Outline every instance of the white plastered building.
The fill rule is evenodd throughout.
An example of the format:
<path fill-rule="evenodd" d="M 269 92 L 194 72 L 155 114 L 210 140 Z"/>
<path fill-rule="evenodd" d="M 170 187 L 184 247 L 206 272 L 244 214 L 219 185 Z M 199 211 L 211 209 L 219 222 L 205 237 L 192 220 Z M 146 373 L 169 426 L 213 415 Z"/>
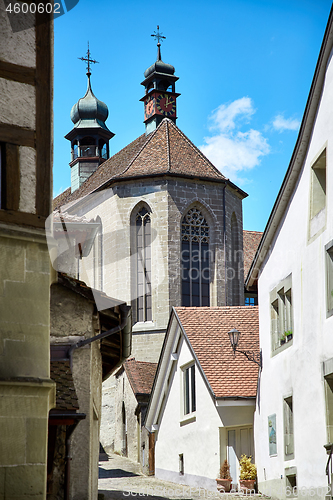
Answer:
<path fill-rule="evenodd" d="M 302 498 L 324 498 L 329 486 L 325 470 L 329 456 L 326 452 L 332 450 L 333 400 L 333 280 L 333 112 L 333 18 L 331 12 L 296 144 L 290 164 L 245 284 L 251 287 L 258 279 L 260 342 L 263 358 L 263 367 L 258 394 L 254 425 L 254 436 L 259 488 L 262 493 L 281 499 L 296 495 Z"/>

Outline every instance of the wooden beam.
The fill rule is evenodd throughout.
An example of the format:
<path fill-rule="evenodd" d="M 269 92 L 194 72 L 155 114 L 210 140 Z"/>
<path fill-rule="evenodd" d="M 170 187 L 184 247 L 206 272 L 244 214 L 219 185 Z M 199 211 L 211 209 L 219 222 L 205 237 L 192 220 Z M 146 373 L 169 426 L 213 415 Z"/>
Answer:
<path fill-rule="evenodd" d="M 41 14 L 36 14 L 36 211 L 38 215 L 47 217 L 52 212 L 52 181 L 53 143 L 52 139 L 53 129 L 52 101 L 53 93 L 53 15 L 45 13 Z"/>
<path fill-rule="evenodd" d="M 27 84 L 35 85 L 35 68 L 22 66 L 4 61 L 0 61 L 0 77 L 5 79 Z"/>
<path fill-rule="evenodd" d="M 120 349 L 120 342 L 113 342 L 109 340 L 107 340 L 107 337 L 102 339 L 101 345 L 104 345 L 108 347 L 113 347 L 119 349 Z"/>
<path fill-rule="evenodd" d="M 28 213 L 9 210 L 0 210 L 0 222 L 10 223 L 19 225 L 35 227 L 45 229 L 45 222 L 46 218 L 35 214 Z"/>
<path fill-rule="evenodd" d="M 17 145 L 6 143 L 5 162 L 5 188 L 6 192 L 5 199 L 5 203 L 6 209 L 17 211 L 19 210 L 20 188 L 20 176 L 19 153 L 19 146 Z"/>
<path fill-rule="evenodd" d="M 6 124 L 0 123 L 0 142 L 8 143 L 30 147 L 35 148 L 35 131 L 33 130 L 13 125 Z"/>
<path fill-rule="evenodd" d="M 105 351 L 105 349 L 101 348 L 102 359 L 102 363 L 105 357 L 108 358 L 112 359 L 117 358 L 119 359 L 120 358 L 120 354 L 118 350 L 118 352 L 110 351 Z"/>

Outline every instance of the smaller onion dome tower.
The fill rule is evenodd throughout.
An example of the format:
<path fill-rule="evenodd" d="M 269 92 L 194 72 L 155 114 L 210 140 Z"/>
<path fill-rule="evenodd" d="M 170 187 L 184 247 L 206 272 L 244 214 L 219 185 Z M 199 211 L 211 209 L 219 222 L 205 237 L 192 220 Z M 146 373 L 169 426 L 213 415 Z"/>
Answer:
<path fill-rule="evenodd" d="M 144 73 L 145 79 L 141 84 L 145 87 L 145 96 L 139 100 L 144 101 L 144 122 L 146 126 L 146 135 L 154 130 L 165 117 L 170 118 L 175 124 L 177 119 L 176 112 L 176 99 L 180 94 L 175 92 L 175 83 L 179 78 L 174 75 L 175 69 L 172 65 L 163 62 L 161 56 L 161 45 L 160 40 L 165 39 L 159 31 L 159 25 L 156 32 L 152 36 L 158 41 L 157 46 L 157 61 L 149 67 Z"/>
<path fill-rule="evenodd" d="M 98 62 L 90 58 L 89 43 L 88 45 L 87 58 L 78 58 L 87 62 L 87 70 L 88 84 L 86 93 L 72 108 L 70 117 L 74 125 L 73 129 L 64 137 L 71 142 L 71 161 L 69 164 L 71 168 L 71 193 L 79 188 L 102 163 L 110 157 L 109 141 L 115 134 L 110 131 L 105 123 L 108 116 L 108 108 L 105 103 L 97 99 L 92 90 L 90 78 L 91 74 L 90 67 L 90 63 L 96 63 Z"/>

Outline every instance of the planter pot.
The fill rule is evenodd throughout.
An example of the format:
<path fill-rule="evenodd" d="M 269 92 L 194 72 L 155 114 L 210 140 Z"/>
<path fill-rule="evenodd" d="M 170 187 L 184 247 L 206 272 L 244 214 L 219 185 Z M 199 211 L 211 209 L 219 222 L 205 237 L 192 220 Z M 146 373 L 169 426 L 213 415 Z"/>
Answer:
<path fill-rule="evenodd" d="M 248 480 L 239 480 L 240 484 L 240 488 L 244 491 L 246 492 L 246 490 L 254 490 L 255 479 L 250 479 Z"/>
<path fill-rule="evenodd" d="M 280 342 L 281 345 L 285 344 L 286 340 L 285 339 L 281 339 Z"/>
<path fill-rule="evenodd" d="M 291 334 L 289 335 L 287 335 L 287 341 L 290 341 L 292 339 L 293 335 Z"/>
<path fill-rule="evenodd" d="M 219 479 L 216 479 L 217 484 L 217 488 L 219 492 L 230 492 L 231 487 L 232 479 L 223 479 L 217 478 Z"/>

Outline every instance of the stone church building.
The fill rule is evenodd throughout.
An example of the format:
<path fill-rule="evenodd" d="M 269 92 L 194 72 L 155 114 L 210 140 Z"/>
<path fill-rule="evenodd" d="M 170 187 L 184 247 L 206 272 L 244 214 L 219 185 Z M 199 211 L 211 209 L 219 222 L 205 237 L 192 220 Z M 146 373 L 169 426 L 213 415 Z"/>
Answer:
<path fill-rule="evenodd" d="M 71 116 L 74 126 L 66 136 L 71 144 L 71 186 L 54 200 L 54 209 L 92 221 L 99 225 L 90 255 L 85 258 L 81 241 L 74 242 L 73 261 L 70 266 L 72 274 L 89 285 L 131 305 L 133 326 L 132 355 L 139 361 L 157 362 L 173 306 L 227 306 L 244 304 L 243 241 L 242 201 L 248 195 L 225 177 L 201 152 L 177 126 L 177 100 L 180 94 L 176 92 L 177 77 L 173 66 L 162 61 L 160 46 L 158 42 L 157 60 L 144 73 L 143 85 L 144 89 L 143 101 L 145 130 L 143 134 L 111 157 L 109 143 L 114 135 L 105 124 L 108 114 L 107 106 L 96 98 L 92 90 L 89 64 L 87 93 L 72 107 Z M 112 396 L 112 388 L 105 386 L 105 410 L 113 411 L 107 399 Z M 113 431 L 107 423 L 102 433 Z"/>

